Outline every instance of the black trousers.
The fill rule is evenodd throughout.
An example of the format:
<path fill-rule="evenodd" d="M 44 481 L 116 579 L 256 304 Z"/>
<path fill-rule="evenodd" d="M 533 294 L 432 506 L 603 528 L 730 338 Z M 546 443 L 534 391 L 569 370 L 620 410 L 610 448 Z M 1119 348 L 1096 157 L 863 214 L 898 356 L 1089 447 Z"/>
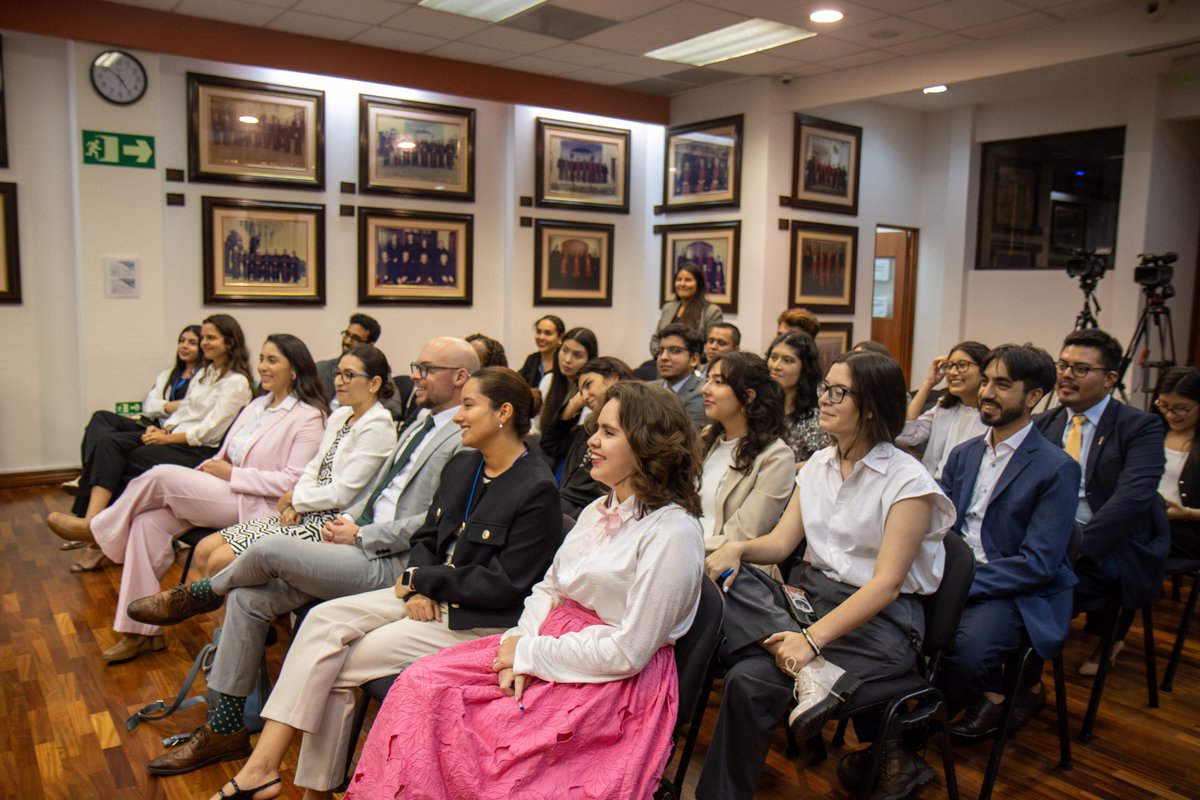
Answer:
<path fill-rule="evenodd" d="M 93 456 L 97 444 L 108 435 L 119 432 L 133 432 L 140 431 L 141 427 L 132 419 L 107 411 L 101 410 L 94 413 L 85 428 L 84 436 L 81 445 L 81 464 L 86 468 Z"/>
<path fill-rule="evenodd" d="M 1178 520 L 1170 522 L 1171 542 L 1170 556 L 1175 557 L 1194 559 L 1200 559 L 1200 523 Z"/>
<path fill-rule="evenodd" d="M 80 480 L 80 493 L 75 499 L 72 511 L 77 517 L 85 516 L 92 487 L 101 487 L 111 492 L 114 499 L 120 495 L 128 483 L 142 473 L 159 464 L 169 464 L 194 467 L 217 453 L 217 447 L 193 446 L 183 444 L 143 445 L 141 429 L 135 432 L 115 432 L 100 439 L 90 460 L 86 462 Z"/>

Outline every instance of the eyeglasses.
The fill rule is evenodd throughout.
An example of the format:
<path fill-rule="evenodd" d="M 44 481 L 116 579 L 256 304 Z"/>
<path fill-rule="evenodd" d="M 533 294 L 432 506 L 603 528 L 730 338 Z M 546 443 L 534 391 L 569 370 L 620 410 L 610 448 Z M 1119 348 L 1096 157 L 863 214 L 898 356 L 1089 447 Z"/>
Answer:
<path fill-rule="evenodd" d="M 1197 407 L 1198 403 L 1194 403 L 1184 406 L 1170 406 L 1166 405 L 1160 400 L 1155 400 L 1154 404 L 1159 410 L 1165 414 L 1169 414 L 1176 417 L 1184 417 Z"/>
<path fill-rule="evenodd" d="M 434 371 L 449 370 L 457 370 L 459 367 L 437 365 L 413 362 L 410 365 L 410 372 L 416 374 L 422 379 L 427 378 L 430 372 Z"/>
<path fill-rule="evenodd" d="M 370 378 L 371 377 L 368 373 L 351 371 L 352 370 L 343 370 L 333 372 L 334 380 L 341 379 L 343 383 L 348 383 L 356 377 Z"/>
<path fill-rule="evenodd" d="M 1091 372 L 1096 371 L 1105 372 L 1109 371 L 1106 367 L 1094 366 L 1079 363 L 1075 364 L 1070 364 L 1060 361 L 1054 364 L 1057 375 L 1061 375 L 1070 372 L 1073 377 L 1082 379 L 1087 377 Z"/>
<path fill-rule="evenodd" d="M 832 385 L 822 381 L 817 384 L 817 397 L 828 396 L 829 400 L 831 404 L 838 404 L 842 403 L 847 395 L 856 395 L 856 392 L 844 386 L 838 385 Z"/>
<path fill-rule="evenodd" d="M 970 368 L 979 366 L 975 362 L 963 360 L 955 362 L 945 362 L 938 367 L 938 372 L 943 375 L 952 372 L 960 374 L 965 373 L 970 370 Z"/>
<path fill-rule="evenodd" d="M 659 356 L 665 353 L 671 356 L 675 356 L 686 355 L 690 352 L 687 347 L 679 346 L 664 346 L 659 348 Z"/>
<path fill-rule="evenodd" d="M 359 345 L 370 343 L 367 339 L 358 336 L 346 330 L 341 331 L 341 336 L 343 339 L 347 339 Z"/>

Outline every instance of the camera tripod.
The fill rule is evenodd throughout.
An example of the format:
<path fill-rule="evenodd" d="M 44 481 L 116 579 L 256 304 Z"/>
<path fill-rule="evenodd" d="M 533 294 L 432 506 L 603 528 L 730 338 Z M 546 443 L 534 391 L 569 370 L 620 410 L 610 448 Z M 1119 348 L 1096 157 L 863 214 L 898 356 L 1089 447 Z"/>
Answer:
<path fill-rule="evenodd" d="M 1124 398 L 1125 394 L 1124 376 L 1128 368 L 1136 361 L 1141 370 L 1141 382 L 1140 389 L 1145 395 L 1144 410 L 1150 410 L 1151 400 L 1157 381 L 1153 379 L 1153 370 L 1164 370 L 1176 365 L 1176 353 L 1170 309 L 1161 293 L 1146 290 L 1146 302 L 1131 340 L 1120 363 L 1117 386 Z M 1154 339 L 1157 339 L 1158 360 L 1152 360 Z M 1155 335 L 1151 336 L 1151 327 Z"/>
<path fill-rule="evenodd" d="M 1094 294 L 1098 281 L 1089 281 L 1081 278 L 1080 287 L 1084 294 L 1084 303 L 1080 312 L 1076 317 L 1074 330 L 1095 329 L 1099 327 L 1095 314 L 1101 312 L 1101 307 Z"/>

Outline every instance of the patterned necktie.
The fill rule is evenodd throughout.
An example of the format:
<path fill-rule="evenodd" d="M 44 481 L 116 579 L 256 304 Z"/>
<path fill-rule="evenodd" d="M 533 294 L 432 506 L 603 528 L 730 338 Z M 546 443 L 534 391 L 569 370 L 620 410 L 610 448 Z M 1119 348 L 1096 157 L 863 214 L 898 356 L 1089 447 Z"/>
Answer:
<path fill-rule="evenodd" d="M 379 498 L 408 462 L 424 437 L 434 426 L 433 414 L 428 414 L 424 424 L 411 438 L 403 451 L 393 464 L 385 477 L 376 487 L 369 498 L 365 507 L 356 522 L 360 527 L 372 523 L 374 519 L 374 505 Z"/>
<path fill-rule="evenodd" d="M 1086 416 L 1081 414 L 1077 414 L 1072 417 L 1071 426 L 1066 439 L 1065 450 L 1072 458 L 1078 462 L 1081 460 L 1082 440 L 1083 425 L 1086 420 Z"/>

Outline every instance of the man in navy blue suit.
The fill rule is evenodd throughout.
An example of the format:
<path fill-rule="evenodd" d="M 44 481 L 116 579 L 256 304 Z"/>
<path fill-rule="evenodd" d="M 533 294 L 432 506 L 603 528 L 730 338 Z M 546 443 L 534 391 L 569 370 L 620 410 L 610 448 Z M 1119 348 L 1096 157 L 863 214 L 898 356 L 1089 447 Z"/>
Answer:
<path fill-rule="evenodd" d="M 1124 609 L 1113 653 L 1115 658 L 1135 610 L 1152 601 L 1161 589 L 1163 567 L 1171 540 L 1164 505 L 1156 493 L 1165 465 L 1163 426 L 1160 417 L 1126 406 L 1109 396 L 1119 376 L 1122 346 L 1110 335 L 1097 329 L 1076 331 L 1065 338 L 1056 369 L 1060 407 L 1039 416 L 1034 422 L 1048 441 L 1060 445 L 1083 466 L 1083 476 L 1078 488 L 1076 519 L 1083 527 L 1082 555 L 1074 567 L 1079 580 L 1075 593 L 1076 608 L 1087 608 L 1119 596 Z M 1102 637 L 1117 623 L 1109 612 L 1089 614 L 1085 631 Z M 1100 648 L 1079 668 L 1082 675 L 1096 675 Z"/>
<path fill-rule="evenodd" d="M 966 708 L 963 718 L 951 726 L 951 732 L 967 739 L 993 734 L 999 726 L 1004 697 L 1003 664 L 1006 656 L 1020 647 L 1026 636 L 1043 659 L 1059 654 L 1069 631 L 1072 608 L 1072 588 L 1076 583 L 1068 553 L 1080 476 L 1080 466 L 1056 445 L 1044 439 L 1032 422 L 1032 411 L 1055 383 L 1054 363 L 1048 353 L 1030 345 L 1001 345 L 982 360 L 979 413 L 989 432 L 954 448 L 940 479 L 943 488 L 957 509 L 956 527 L 975 553 L 976 571 L 953 648 L 947 654 L 944 673 L 945 691 L 950 713 Z M 1018 696 L 1014 716 L 1019 726 L 1046 704 L 1039 674 L 1033 674 Z"/>

